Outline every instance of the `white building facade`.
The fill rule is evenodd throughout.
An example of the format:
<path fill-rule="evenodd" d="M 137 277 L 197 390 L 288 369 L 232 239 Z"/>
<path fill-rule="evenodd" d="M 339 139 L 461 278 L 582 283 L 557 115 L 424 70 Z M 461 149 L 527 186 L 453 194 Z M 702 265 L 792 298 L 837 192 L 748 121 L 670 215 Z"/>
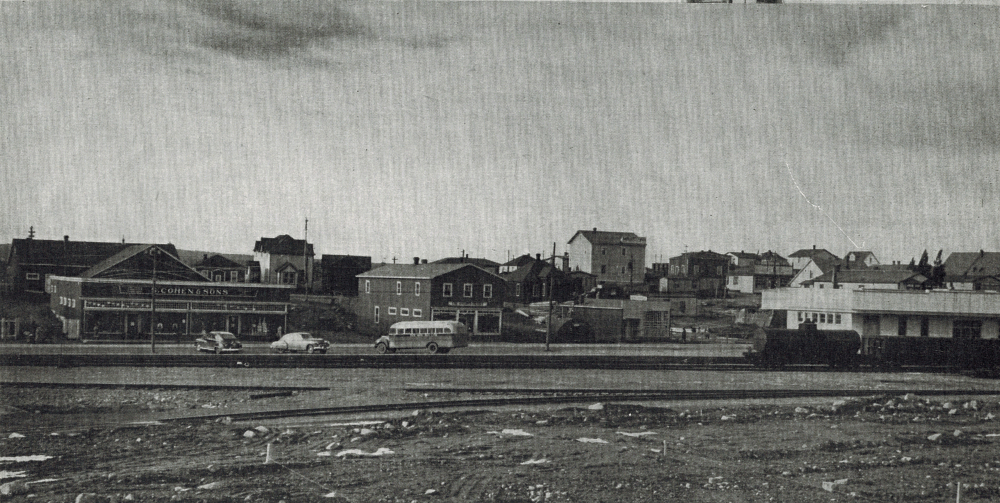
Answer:
<path fill-rule="evenodd" d="M 930 291 L 812 288 L 783 288 L 762 292 L 762 309 L 787 311 L 787 328 L 795 329 L 803 321 L 815 321 L 819 330 L 855 330 L 863 336 L 946 337 L 996 339 L 1000 333 L 1000 293 L 995 292 L 934 290 Z"/>

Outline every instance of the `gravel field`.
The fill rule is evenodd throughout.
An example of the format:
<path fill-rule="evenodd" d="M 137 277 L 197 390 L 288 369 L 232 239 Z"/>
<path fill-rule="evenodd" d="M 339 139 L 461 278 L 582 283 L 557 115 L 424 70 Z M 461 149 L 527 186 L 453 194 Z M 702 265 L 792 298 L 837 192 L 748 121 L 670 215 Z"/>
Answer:
<path fill-rule="evenodd" d="M 4 380 L 102 384 L 109 387 L 50 387 L 7 385 L 0 387 L 0 489 L 5 501 L 101 502 L 142 501 L 386 501 L 391 502 L 456 501 L 535 502 L 548 501 L 934 501 L 994 501 L 1000 498 L 1000 407 L 997 396 L 974 393 L 1000 389 L 997 381 L 945 375 L 812 372 L 514 371 L 509 372 L 346 369 L 163 369 L 3 367 Z M 472 397 L 447 393 L 416 394 L 403 387 L 570 387 L 646 389 L 871 389 L 871 397 L 696 402 L 584 403 L 492 408 L 488 410 L 438 410 L 418 402 Z M 243 422 L 227 420 L 154 421 L 179 416 L 322 406 L 413 402 L 411 411 L 353 416 Z M 296 392 L 292 396 L 251 399 L 252 389 L 168 388 L 209 383 L 230 386 L 323 386 L 329 390 Z M 907 389 L 952 389 L 956 392 L 934 397 L 904 396 Z M 128 383 L 160 384 L 164 387 L 128 387 Z"/>

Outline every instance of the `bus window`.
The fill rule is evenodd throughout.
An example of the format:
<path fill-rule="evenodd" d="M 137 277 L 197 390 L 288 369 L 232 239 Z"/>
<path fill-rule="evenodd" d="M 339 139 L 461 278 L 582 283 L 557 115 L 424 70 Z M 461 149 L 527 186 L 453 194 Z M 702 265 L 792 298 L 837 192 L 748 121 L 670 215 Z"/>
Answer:
<path fill-rule="evenodd" d="M 419 328 L 421 336 L 422 335 L 427 335 L 428 333 L 428 329 L 426 328 Z"/>
<path fill-rule="evenodd" d="M 444 329 L 444 333 L 452 333 L 453 331 L 451 327 L 445 327 Z"/>
<path fill-rule="evenodd" d="M 390 329 L 389 334 L 390 335 L 396 335 L 397 333 L 397 329 L 393 328 L 394 329 Z"/>

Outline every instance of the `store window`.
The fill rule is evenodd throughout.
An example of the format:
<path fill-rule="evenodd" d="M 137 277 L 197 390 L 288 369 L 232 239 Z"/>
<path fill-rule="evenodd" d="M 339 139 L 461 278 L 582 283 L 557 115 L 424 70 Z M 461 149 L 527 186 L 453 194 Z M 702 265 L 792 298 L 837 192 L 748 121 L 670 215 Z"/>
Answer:
<path fill-rule="evenodd" d="M 374 323 L 378 324 L 380 321 L 380 310 L 379 306 L 374 306 Z"/>
<path fill-rule="evenodd" d="M 365 283 L 365 287 L 364 289 L 366 294 L 370 294 L 370 280 L 366 280 Z"/>
<path fill-rule="evenodd" d="M 453 293 L 453 284 L 449 283 L 444 283 L 443 285 L 443 289 L 442 293 L 443 297 L 452 297 Z"/>
<path fill-rule="evenodd" d="M 463 285 L 463 297 L 467 298 L 471 298 L 473 295 L 473 284 L 472 284 L 467 283 Z"/>
<path fill-rule="evenodd" d="M 412 312 L 412 316 L 415 317 L 422 317 L 422 309 L 413 309 Z"/>
<path fill-rule="evenodd" d="M 486 298 L 492 298 L 492 289 L 493 285 L 491 284 L 484 284 L 483 287 L 483 297 Z"/>
<path fill-rule="evenodd" d="M 26 273 L 25 279 L 28 280 L 38 280 L 39 278 L 39 274 L 37 273 L 32 273 L 28 272 L 30 273 Z"/>
<path fill-rule="evenodd" d="M 391 315 L 396 315 L 396 307 L 389 307 L 388 310 L 388 314 Z"/>
<path fill-rule="evenodd" d="M 416 296 L 420 296 L 421 290 L 421 283 L 417 281 L 414 285 L 414 295 Z"/>
<path fill-rule="evenodd" d="M 409 316 L 409 309 L 407 308 L 400 308 L 400 315 L 403 316 Z"/>

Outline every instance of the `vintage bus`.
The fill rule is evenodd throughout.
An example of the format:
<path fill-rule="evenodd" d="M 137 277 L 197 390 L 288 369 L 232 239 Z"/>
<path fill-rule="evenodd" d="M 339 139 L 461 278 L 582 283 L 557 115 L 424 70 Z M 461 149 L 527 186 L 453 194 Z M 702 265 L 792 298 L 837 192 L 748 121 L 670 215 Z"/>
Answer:
<path fill-rule="evenodd" d="M 469 329 L 462 323 L 455 321 L 412 321 L 410 322 L 397 322 L 390 326 L 387 334 L 380 337 L 375 344 L 376 351 L 381 354 L 394 352 L 398 350 L 409 349 L 425 349 L 431 353 L 447 353 L 450 349 L 468 346 Z"/>

